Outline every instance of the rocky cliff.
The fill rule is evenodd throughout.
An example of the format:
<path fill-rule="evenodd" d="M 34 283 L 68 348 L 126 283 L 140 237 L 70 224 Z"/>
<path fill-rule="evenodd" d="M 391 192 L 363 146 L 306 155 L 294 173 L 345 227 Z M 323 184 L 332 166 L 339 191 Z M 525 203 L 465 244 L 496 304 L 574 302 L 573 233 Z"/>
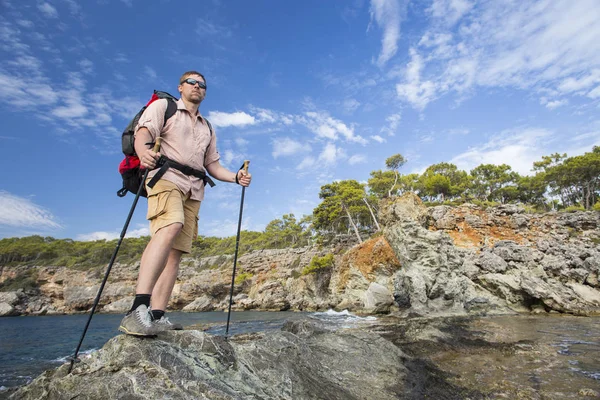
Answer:
<path fill-rule="evenodd" d="M 371 313 L 383 313 L 394 310 L 414 315 L 525 312 L 556 312 L 587 315 L 600 314 L 600 212 L 528 214 L 521 206 L 509 205 L 484 209 L 473 205 L 425 207 L 417 196 L 409 194 L 383 203 L 379 214 L 384 234 L 358 245 L 338 244 L 327 247 L 256 251 L 239 257 L 233 308 L 237 310 L 318 310 L 335 309 Z M 0 293 L 0 315 L 6 315 L 85 312 L 92 306 L 104 272 L 104 265 L 90 271 L 81 271 L 58 266 L 29 266 L 25 267 L 0 267 L 0 281 L 26 274 L 35 277 L 38 289 Z M 232 255 L 196 259 L 184 257 L 169 309 L 188 311 L 222 310 L 227 308 L 232 267 Z M 115 264 L 99 306 L 99 312 L 123 312 L 131 305 L 138 265 Z M 314 257 L 320 257 L 334 254 L 334 264 L 306 274 L 306 268 Z"/>

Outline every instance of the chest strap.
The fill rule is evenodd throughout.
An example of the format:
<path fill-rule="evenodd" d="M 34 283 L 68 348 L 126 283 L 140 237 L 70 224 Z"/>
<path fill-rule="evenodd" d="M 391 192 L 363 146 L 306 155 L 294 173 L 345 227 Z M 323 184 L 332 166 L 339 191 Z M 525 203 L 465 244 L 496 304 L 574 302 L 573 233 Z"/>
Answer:
<path fill-rule="evenodd" d="M 181 164 L 162 155 L 157 162 L 157 166 L 158 170 L 148 184 L 149 188 L 153 188 L 155 185 L 162 177 L 169 168 L 173 168 L 178 170 L 184 174 L 188 176 L 194 176 L 200 179 L 204 182 L 204 185 L 209 184 L 211 188 L 215 186 L 214 181 L 207 175 L 202 171 L 193 168 L 183 164 Z"/>

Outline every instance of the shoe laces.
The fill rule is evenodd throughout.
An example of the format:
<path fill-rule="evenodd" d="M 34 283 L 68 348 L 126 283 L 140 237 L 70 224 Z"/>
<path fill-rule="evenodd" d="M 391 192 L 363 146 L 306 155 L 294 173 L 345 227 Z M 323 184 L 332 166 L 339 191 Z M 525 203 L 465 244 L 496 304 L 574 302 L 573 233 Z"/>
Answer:
<path fill-rule="evenodd" d="M 157 323 L 163 325 L 171 325 L 173 324 L 169 321 L 168 317 L 162 316 L 160 319 L 155 321 Z"/>
<path fill-rule="evenodd" d="M 135 311 L 135 317 L 140 323 L 146 327 L 150 327 L 152 326 L 150 318 L 148 311 L 145 307 L 138 307 Z"/>

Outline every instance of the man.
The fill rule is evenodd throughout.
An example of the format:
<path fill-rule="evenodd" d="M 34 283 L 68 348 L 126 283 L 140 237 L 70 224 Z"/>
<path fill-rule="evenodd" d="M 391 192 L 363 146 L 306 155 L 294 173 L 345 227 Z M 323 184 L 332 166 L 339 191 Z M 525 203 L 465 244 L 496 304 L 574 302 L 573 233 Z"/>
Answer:
<path fill-rule="evenodd" d="M 141 336 L 154 335 L 164 330 L 182 329 L 181 325 L 171 323 L 164 314 L 176 280 L 182 254 L 190 252 L 193 239 L 197 236 L 199 207 L 204 195 L 204 185 L 209 179 L 202 179 L 196 175 L 187 175 L 175 168 L 168 168 L 152 188 L 147 185 L 158 170 L 151 171 L 146 182 L 148 195 L 148 218 L 152 237 L 142 255 L 136 290 L 136 297 L 131 309 L 121 322 L 119 330 L 127 334 Z M 152 102 L 140 118 L 135 133 L 135 149 L 143 167 L 153 170 L 161 155 L 193 169 L 201 174 L 205 171 L 218 180 L 238 183 L 243 186 L 249 186 L 252 176 L 243 170 L 232 172 L 220 165 L 215 136 L 206 120 L 200 114 L 199 107 L 206 94 L 206 81 L 203 75 L 195 71 L 187 71 L 180 78 L 178 89 L 180 93 L 176 113 L 164 123 L 168 99 L 163 99 Z M 150 147 L 157 137 L 162 137 L 161 148 L 157 154 Z"/>

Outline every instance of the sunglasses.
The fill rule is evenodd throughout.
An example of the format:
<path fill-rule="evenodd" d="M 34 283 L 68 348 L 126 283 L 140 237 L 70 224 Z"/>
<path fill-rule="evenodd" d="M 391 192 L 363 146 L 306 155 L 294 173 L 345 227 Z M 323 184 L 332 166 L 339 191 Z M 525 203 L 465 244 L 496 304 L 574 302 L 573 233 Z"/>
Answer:
<path fill-rule="evenodd" d="M 189 78 L 185 80 L 181 83 L 186 83 L 191 85 L 193 86 L 197 84 L 198 84 L 199 87 L 203 89 L 206 89 L 206 84 L 203 82 L 195 79 Z"/>

